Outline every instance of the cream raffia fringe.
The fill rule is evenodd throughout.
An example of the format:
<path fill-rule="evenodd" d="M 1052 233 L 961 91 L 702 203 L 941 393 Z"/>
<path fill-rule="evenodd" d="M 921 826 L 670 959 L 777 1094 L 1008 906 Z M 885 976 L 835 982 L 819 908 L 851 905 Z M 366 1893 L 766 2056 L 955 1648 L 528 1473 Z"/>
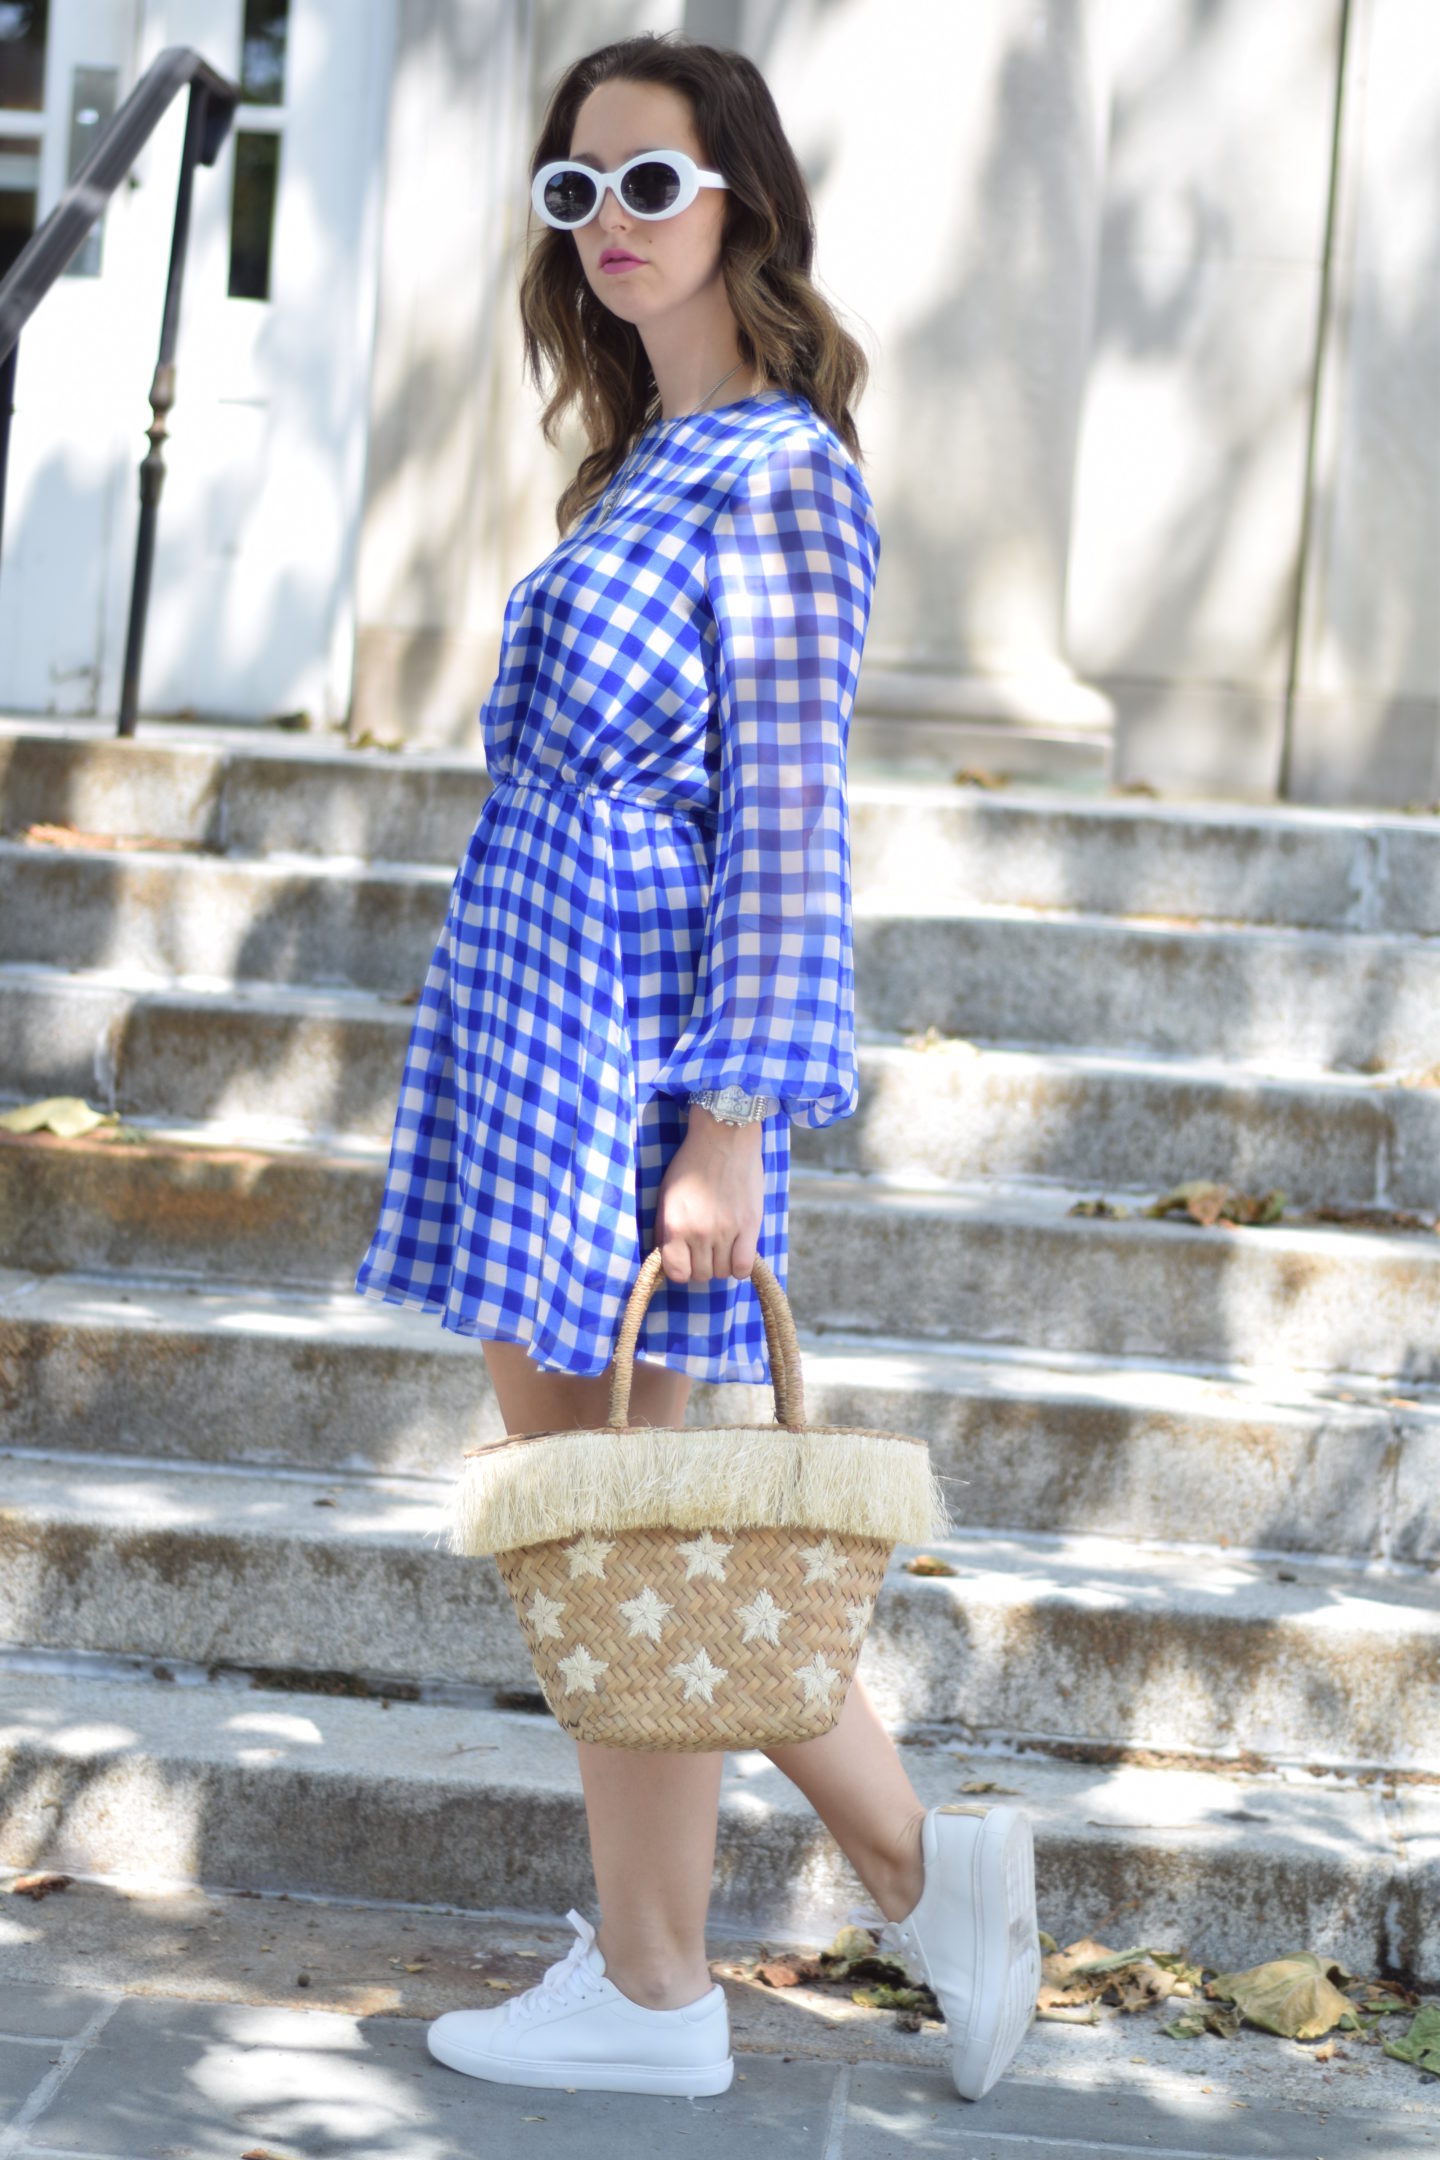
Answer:
<path fill-rule="evenodd" d="M 775 1428 L 672 1429 L 641 1426 L 522 1436 L 468 1451 L 445 1513 L 444 1534 L 451 1553 L 481 1555 L 562 1539 L 587 1529 L 619 1530 L 660 1526 L 692 1530 L 769 1526 L 827 1530 L 900 1543 L 922 1543 L 949 1530 L 945 1501 L 924 1443 L 890 1434 L 808 1427 L 801 1433 Z"/>

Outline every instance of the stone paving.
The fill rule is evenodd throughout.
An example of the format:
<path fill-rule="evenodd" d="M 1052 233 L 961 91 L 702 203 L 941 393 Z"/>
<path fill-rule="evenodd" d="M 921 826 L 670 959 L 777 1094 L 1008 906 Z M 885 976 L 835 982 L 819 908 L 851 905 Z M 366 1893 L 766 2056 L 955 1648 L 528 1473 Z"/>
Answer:
<path fill-rule="evenodd" d="M 961 2102 L 950 2083 L 943 2026 L 900 2032 L 892 2015 L 804 1987 L 776 1991 L 754 1981 L 755 1943 L 710 1933 L 711 1970 L 727 1992 L 738 2077 L 725 2096 L 694 2102 L 486 2086 L 432 2062 L 424 2043 L 429 2018 L 483 1997 L 487 1978 L 528 1986 L 572 1939 L 566 1923 L 430 1909 L 75 1880 L 62 1895 L 0 1900 L 0 2160 L 237 2160 L 256 2152 L 277 2160 L 452 2160 L 452 2156 L 568 2155 L 731 2154 L 738 2138 L 761 2146 L 756 2160 L 867 2160 L 941 2152 L 958 2160 L 1051 2160 L 1146 2153 L 1176 2160 L 1349 2160 L 1369 2152 L 1389 2160 L 1440 2149 L 1440 2083 L 1343 2036 L 1332 2056 L 1245 2027 L 1232 2041 L 1167 2039 L 1159 2012 L 1102 2013 L 1098 2025 L 1035 2024 L 1002 2084 L 978 2104 Z"/>
<path fill-rule="evenodd" d="M 898 2153 L 989 2160 L 1073 2160 L 1079 2153 L 1169 2155 L 1169 2160 L 1350 2159 L 1367 2151 L 1390 2159 L 1435 2152 L 1440 2115 L 1416 2098 L 1339 2113 L 1292 2101 L 1280 2106 L 1149 2070 L 1098 2083 L 1058 2064 L 1048 2080 L 1007 2078 L 979 2104 L 959 2101 L 944 2069 L 737 2055 L 737 2077 L 728 2094 L 697 2102 L 493 2086 L 452 2073 L 428 2058 L 421 2020 L 8 1985 L 0 1989 L 0 2154 L 7 2160 L 238 2160 L 245 2154 L 285 2160 L 347 2154 L 370 2160 L 471 2160 L 475 2153 L 550 2157 L 582 2151 L 588 2160 L 640 2160 L 641 2155 L 732 2155 L 740 2139 L 772 2160 L 878 2160 Z"/>

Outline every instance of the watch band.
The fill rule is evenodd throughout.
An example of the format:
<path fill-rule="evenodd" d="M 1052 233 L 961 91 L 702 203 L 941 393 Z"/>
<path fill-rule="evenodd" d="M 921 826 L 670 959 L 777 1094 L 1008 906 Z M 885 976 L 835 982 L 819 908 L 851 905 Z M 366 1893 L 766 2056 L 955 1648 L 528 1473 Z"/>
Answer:
<path fill-rule="evenodd" d="M 720 1122 L 729 1125 L 741 1125 L 759 1121 L 780 1108 L 779 1100 L 766 1093 L 748 1094 L 737 1086 L 732 1085 L 719 1089 L 693 1091 L 688 1098 L 689 1104 L 699 1104 Z"/>

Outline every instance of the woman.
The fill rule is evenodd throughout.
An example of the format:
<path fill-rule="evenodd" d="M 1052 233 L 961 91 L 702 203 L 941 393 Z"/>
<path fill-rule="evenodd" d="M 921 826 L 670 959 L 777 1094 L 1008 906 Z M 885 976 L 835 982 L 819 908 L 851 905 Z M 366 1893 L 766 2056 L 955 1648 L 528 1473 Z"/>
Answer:
<path fill-rule="evenodd" d="M 850 409 L 865 363 L 810 281 L 814 229 L 805 184 L 763 79 L 747 59 L 666 36 L 606 46 L 570 68 L 553 96 L 531 169 L 541 230 L 521 284 L 527 355 L 536 383 L 555 377 L 544 428 L 577 403 L 592 447 L 559 504 L 560 544 L 509 600 L 499 676 L 481 716 L 494 785 L 459 873 L 410 1044 L 380 1226 L 357 1279 L 365 1293 L 438 1310 L 445 1325 L 480 1337 L 507 1431 L 578 1429 L 605 1423 L 618 1319 L 652 1236 L 664 1266 L 637 1345 L 631 1419 L 679 1427 L 692 1379 L 769 1381 L 762 1315 L 747 1275 L 759 1253 L 785 1282 L 790 1122 L 821 1128 L 857 1106 L 844 746 L 879 552 Z M 579 1939 L 538 1986 L 497 2008 L 448 2012 L 429 2029 L 430 2051 L 457 2070 L 518 2084 L 697 2095 L 726 2090 L 733 2074 L 724 1992 L 710 1981 L 704 1943 L 723 1755 L 637 1753 L 578 1743 L 602 1928 L 571 1914 Z M 1029 2027 L 1039 1978 L 1030 1827 L 1015 1808 L 925 1809 L 858 1680 L 829 1735 L 769 1752 L 815 1807 L 942 2002 L 958 2091 L 976 2098 L 998 2078 Z"/>

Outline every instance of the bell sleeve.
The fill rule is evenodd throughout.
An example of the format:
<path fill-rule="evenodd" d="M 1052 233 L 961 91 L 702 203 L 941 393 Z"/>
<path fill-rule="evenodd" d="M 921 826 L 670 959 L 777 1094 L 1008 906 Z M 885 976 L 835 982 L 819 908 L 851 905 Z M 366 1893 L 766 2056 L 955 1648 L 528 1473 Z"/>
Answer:
<path fill-rule="evenodd" d="M 673 1048 L 653 1078 L 654 1092 L 679 1095 L 729 1085 L 775 1097 L 791 1123 L 815 1129 L 852 1114 L 858 1103 L 846 744 L 880 550 L 870 499 L 855 464 L 813 426 L 773 445 L 740 477 L 715 521 L 706 559 L 721 762 L 714 863 L 692 1010 Z"/>

